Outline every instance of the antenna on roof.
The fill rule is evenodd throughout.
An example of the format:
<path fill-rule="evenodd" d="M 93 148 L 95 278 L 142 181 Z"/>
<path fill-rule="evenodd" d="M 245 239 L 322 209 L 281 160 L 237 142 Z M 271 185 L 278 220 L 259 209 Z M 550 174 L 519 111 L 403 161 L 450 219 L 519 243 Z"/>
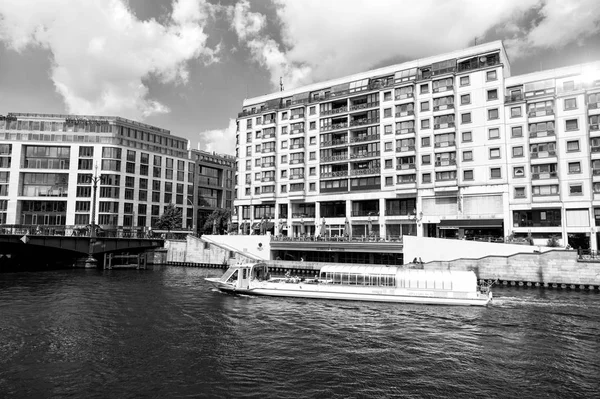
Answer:
<path fill-rule="evenodd" d="M 282 77 L 280 77 L 280 91 L 284 91 L 283 80 L 282 82 Z"/>

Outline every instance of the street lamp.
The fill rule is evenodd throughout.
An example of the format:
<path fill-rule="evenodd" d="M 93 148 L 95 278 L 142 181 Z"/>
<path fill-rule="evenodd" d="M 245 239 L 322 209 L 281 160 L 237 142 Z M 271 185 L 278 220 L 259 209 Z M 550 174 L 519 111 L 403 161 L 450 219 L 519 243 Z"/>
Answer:
<path fill-rule="evenodd" d="M 88 257 L 85 262 L 85 267 L 96 267 L 97 261 L 93 256 L 93 247 L 96 242 L 96 225 L 95 221 L 96 213 L 97 187 L 98 183 L 102 180 L 102 176 L 98 176 L 97 169 L 97 164 L 95 167 L 95 171 L 93 176 L 88 177 L 88 182 L 93 183 L 92 202 L 91 227 L 89 245 L 88 253 Z"/>

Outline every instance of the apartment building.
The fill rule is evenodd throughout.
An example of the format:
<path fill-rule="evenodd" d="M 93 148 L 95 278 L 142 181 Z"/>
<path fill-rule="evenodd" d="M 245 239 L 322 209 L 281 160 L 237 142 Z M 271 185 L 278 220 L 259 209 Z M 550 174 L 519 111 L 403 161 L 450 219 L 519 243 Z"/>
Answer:
<path fill-rule="evenodd" d="M 194 224 L 193 202 L 188 199 L 195 197 L 195 162 L 189 158 L 189 144 L 186 139 L 173 136 L 167 130 L 119 117 L 20 113 L 10 113 L 6 116 L 0 116 L 0 224 L 13 224 L 59 226 L 81 226 L 91 223 L 94 210 L 95 223 L 105 228 L 142 229 L 152 227 L 163 212 L 165 206 L 172 203 L 182 210 L 184 227 L 189 228 Z M 94 198 L 94 180 L 96 189 Z"/>
<path fill-rule="evenodd" d="M 594 170 L 600 170 L 600 154 L 595 161 L 595 150 L 600 144 L 598 125 L 600 93 L 599 62 L 511 77 L 510 66 L 502 42 L 497 41 L 450 53 L 409 62 L 245 100 L 237 119 L 236 154 L 236 209 L 241 234 L 250 233 L 261 220 L 269 220 L 272 234 L 288 236 L 325 234 L 393 238 L 405 235 L 453 238 L 500 240 L 507 236 L 530 237 L 539 244 L 554 236 L 578 246 L 596 248 L 596 226 L 600 226 L 599 216 L 600 174 L 595 184 Z"/>

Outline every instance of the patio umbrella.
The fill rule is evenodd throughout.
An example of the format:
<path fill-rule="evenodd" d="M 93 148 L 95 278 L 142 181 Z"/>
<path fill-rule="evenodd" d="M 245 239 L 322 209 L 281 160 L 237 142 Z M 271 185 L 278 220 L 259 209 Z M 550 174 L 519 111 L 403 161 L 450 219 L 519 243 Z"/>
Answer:
<path fill-rule="evenodd" d="M 303 219 L 301 222 L 301 235 L 304 235 L 305 233 L 305 225 Z"/>
<path fill-rule="evenodd" d="M 262 218 L 260 224 L 260 234 L 263 235 L 265 234 L 266 226 L 266 222 L 264 218 Z"/>
<path fill-rule="evenodd" d="M 369 217 L 368 222 L 368 234 L 371 235 L 372 233 L 373 226 L 371 217 Z"/>
<path fill-rule="evenodd" d="M 324 217 L 322 219 L 320 233 L 321 237 L 325 237 L 326 233 L 326 221 Z"/>
<path fill-rule="evenodd" d="M 213 222 L 213 226 L 212 233 L 213 235 L 217 235 L 217 226 L 216 219 L 214 219 Z"/>
<path fill-rule="evenodd" d="M 350 236 L 350 223 L 347 217 L 346 217 L 345 221 L 344 234 L 346 236 Z"/>

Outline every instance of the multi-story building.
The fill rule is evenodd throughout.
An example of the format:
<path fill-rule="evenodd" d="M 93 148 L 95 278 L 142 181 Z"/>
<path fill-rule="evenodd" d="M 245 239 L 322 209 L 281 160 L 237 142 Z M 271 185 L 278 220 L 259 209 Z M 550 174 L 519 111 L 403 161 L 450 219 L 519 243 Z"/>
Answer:
<path fill-rule="evenodd" d="M 187 139 L 172 136 L 168 130 L 118 117 L 16 113 L 0 117 L 0 224 L 48 225 L 57 226 L 79 226 L 91 223 L 93 210 L 96 224 L 108 229 L 142 230 L 153 226 L 163 212 L 165 206 L 171 203 L 182 210 L 184 227 L 191 228 L 194 223 L 193 202 L 189 199 L 195 197 L 195 161 L 190 160 Z M 94 198 L 94 185 L 98 189 Z"/>
<path fill-rule="evenodd" d="M 454 52 L 387 67 L 246 100 L 237 120 L 236 155 L 236 208 L 242 234 L 266 217 L 273 222 L 272 233 L 290 236 L 309 234 L 396 237 L 406 235 L 434 237 L 499 240 L 507 236 L 529 237 L 540 244 L 555 236 L 572 245 L 597 247 L 595 236 L 600 223 L 600 171 L 599 132 L 600 102 L 600 62 L 511 77 L 509 61 L 502 43 L 497 41 Z"/>
<path fill-rule="evenodd" d="M 202 231 L 205 221 L 212 212 L 217 209 L 226 209 L 231 211 L 233 209 L 234 179 L 234 171 L 235 157 L 231 155 L 225 155 L 199 150 L 192 150 L 192 159 L 196 165 L 196 175 L 195 184 L 197 192 L 197 220 L 198 230 Z M 193 213 L 188 211 L 188 219 L 193 217 Z"/>

